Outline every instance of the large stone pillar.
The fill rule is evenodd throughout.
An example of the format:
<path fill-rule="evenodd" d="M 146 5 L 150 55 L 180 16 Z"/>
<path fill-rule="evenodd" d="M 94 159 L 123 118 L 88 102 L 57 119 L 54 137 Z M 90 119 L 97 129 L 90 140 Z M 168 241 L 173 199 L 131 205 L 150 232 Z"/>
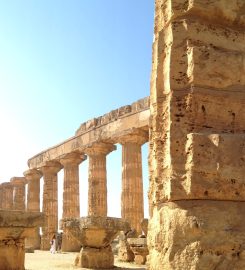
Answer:
<path fill-rule="evenodd" d="M 5 182 L 1 184 L 2 190 L 2 209 L 9 210 L 13 210 L 13 185 L 9 182 Z"/>
<path fill-rule="evenodd" d="M 63 199 L 63 218 L 80 218 L 80 204 L 79 181 L 79 164 L 86 159 L 86 156 L 79 153 L 71 153 L 60 159 L 60 163 L 64 166 L 64 176 Z M 66 230 L 64 227 L 63 231 L 62 242 L 62 251 L 80 251 L 81 246 L 79 242 L 74 240 L 74 238 L 71 238 L 68 232 L 66 234 Z"/>
<path fill-rule="evenodd" d="M 120 137 L 119 141 L 122 145 L 122 182 L 121 205 L 121 217 L 129 222 L 131 228 L 136 230 L 138 234 L 142 234 L 141 225 L 141 221 L 144 217 L 144 207 L 143 190 L 142 167 L 142 160 L 141 147 L 148 139 L 148 133 L 141 130 L 137 130 L 130 134 Z"/>
<path fill-rule="evenodd" d="M 40 169 L 43 174 L 44 185 L 43 190 L 43 212 L 45 216 L 45 224 L 42 228 L 41 247 L 42 250 L 46 250 L 50 249 L 50 241 L 53 235 L 57 233 L 58 229 L 58 210 L 57 175 L 58 172 L 62 167 L 60 163 L 54 161 L 50 161 L 44 166 Z"/>
<path fill-rule="evenodd" d="M 24 175 L 27 181 L 27 207 L 27 211 L 32 212 L 40 212 L 40 178 L 42 177 L 42 173 L 39 171 L 35 169 L 31 169 L 24 172 Z M 31 250 L 40 249 L 40 239 L 39 228 L 38 226 L 35 230 L 35 234 L 31 237 L 26 238 L 25 244 L 27 249 Z"/>
<path fill-rule="evenodd" d="M 88 216 L 107 216 L 107 184 L 106 161 L 106 155 L 117 148 L 112 144 L 99 142 L 101 143 L 96 143 L 89 147 L 84 151 L 89 157 L 89 174 L 88 178 L 89 183 L 88 192 Z"/>
<path fill-rule="evenodd" d="M 10 179 L 11 184 L 12 182 L 13 188 L 13 210 L 25 210 L 25 189 L 26 181 L 25 177 L 14 177 Z"/>
<path fill-rule="evenodd" d="M 232 0 L 218 0 L 214 1 L 204 0 L 156 0 L 151 91 L 150 162 L 150 199 L 152 214 L 149 224 L 148 242 L 150 254 L 148 263 L 150 270 L 190 270 L 215 270 L 245 269 L 245 250 L 244 246 L 245 232 L 244 214 L 245 204 L 244 174 L 245 162 L 245 75 L 245 8 L 244 1 Z"/>

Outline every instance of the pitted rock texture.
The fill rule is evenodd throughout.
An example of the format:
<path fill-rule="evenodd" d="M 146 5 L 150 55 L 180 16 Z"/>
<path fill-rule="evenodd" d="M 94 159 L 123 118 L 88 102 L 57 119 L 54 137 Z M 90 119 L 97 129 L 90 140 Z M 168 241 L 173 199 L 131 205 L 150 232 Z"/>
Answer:
<path fill-rule="evenodd" d="M 149 269 L 187 269 L 204 270 L 220 269 L 224 270 L 237 269 L 244 269 L 243 241 L 244 237 L 239 222 L 245 197 L 244 189 L 245 181 L 244 176 L 245 128 L 245 2 L 238 0 L 156 0 L 151 87 L 150 106 L 150 189 L 149 193 L 151 218 L 148 233 L 149 257 Z M 205 233 L 196 234 L 198 230 L 194 230 L 189 235 L 190 215 L 211 230 Z M 192 200 L 200 202 L 200 207 L 182 210 L 182 203 L 193 204 Z M 223 212 L 218 213 L 216 207 L 221 208 L 219 200 L 224 206 Z M 175 202 L 175 208 L 169 206 L 171 201 Z M 228 225 L 233 223 L 231 232 Z M 233 248 L 238 254 L 232 253 Z M 225 230 L 222 224 L 227 224 Z M 179 219 L 182 225 L 178 225 Z"/>
<path fill-rule="evenodd" d="M 243 221 L 245 213 L 245 202 L 191 200 L 186 201 L 180 201 L 164 203 L 159 211 L 155 209 L 149 224 L 149 230 L 155 234 L 148 235 L 148 244 L 151 251 L 151 256 L 149 262 L 149 269 L 166 270 L 238 270 L 245 269 L 245 225 Z M 159 240 L 157 243 L 153 238 L 156 234 Z M 161 224 L 158 220 L 164 220 Z"/>

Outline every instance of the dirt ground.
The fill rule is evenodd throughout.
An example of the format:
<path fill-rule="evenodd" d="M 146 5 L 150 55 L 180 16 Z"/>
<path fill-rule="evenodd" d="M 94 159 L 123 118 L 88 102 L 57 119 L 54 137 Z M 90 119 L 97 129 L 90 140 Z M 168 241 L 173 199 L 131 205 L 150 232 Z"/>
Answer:
<path fill-rule="evenodd" d="M 60 253 L 52 254 L 48 251 L 39 251 L 39 250 L 34 253 L 26 253 L 25 258 L 25 266 L 26 270 L 58 270 L 85 269 L 87 268 L 81 268 L 73 266 L 73 263 L 76 256 L 76 253 Z M 113 269 L 116 270 L 145 270 L 146 268 L 145 266 L 133 264 L 134 263 L 123 263 L 118 261 L 116 257 L 115 258 L 115 264 L 116 268 Z"/>

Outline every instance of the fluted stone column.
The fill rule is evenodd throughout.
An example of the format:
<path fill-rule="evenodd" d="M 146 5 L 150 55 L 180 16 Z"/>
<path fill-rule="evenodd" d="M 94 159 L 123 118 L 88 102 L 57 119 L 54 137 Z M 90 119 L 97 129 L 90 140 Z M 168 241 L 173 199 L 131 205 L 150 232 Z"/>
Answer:
<path fill-rule="evenodd" d="M 14 210 L 13 209 L 13 185 L 9 182 L 5 182 L 1 184 L 2 188 L 2 209 Z"/>
<path fill-rule="evenodd" d="M 152 207 L 152 213 L 148 228 L 147 244 L 149 248 L 148 270 L 231 270 L 245 269 L 245 225 L 244 221 L 245 211 L 245 180 L 244 176 L 245 160 L 245 64 L 245 1 L 229 0 L 156 0 L 151 86 L 150 149 L 150 189 L 149 196 Z"/>
<path fill-rule="evenodd" d="M 47 163 L 45 167 L 39 168 L 43 174 L 44 185 L 43 192 L 43 212 L 45 216 L 45 224 L 42 228 L 41 247 L 42 250 L 48 250 L 50 247 L 50 241 L 53 235 L 57 233 L 58 227 L 58 208 L 57 175 L 58 172 L 62 167 L 60 163 L 53 161 Z"/>
<path fill-rule="evenodd" d="M 106 155 L 117 148 L 114 145 L 109 143 L 104 143 L 96 143 L 91 146 L 84 151 L 89 157 L 89 174 L 88 178 L 89 182 L 88 193 L 88 216 L 107 216 L 107 184 L 106 161 Z"/>
<path fill-rule="evenodd" d="M 76 218 L 80 217 L 80 206 L 79 183 L 79 164 L 86 159 L 85 155 L 78 153 L 71 153 L 60 159 L 60 163 L 64 166 L 64 176 L 63 199 L 63 218 Z M 72 238 L 70 238 L 69 234 L 63 228 L 62 245 L 62 251 L 80 251 L 80 243 L 76 241 Z"/>
<path fill-rule="evenodd" d="M 130 224 L 132 229 L 136 230 L 138 234 L 142 234 L 141 225 L 141 221 L 144 217 L 143 185 L 142 172 L 142 160 L 141 147 L 148 139 L 148 133 L 142 130 L 138 130 L 131 134 L 122 137 L 118 140 L 122 145 L 122 182 L 121 205 L 121 214 L 122 218 L 127 220 Z"/>
<path fill-rule="evenodd" d="M 25 177 L 14 177 L 10 179 L 11 184 L 12 182 L 13 188 L 13 210 L 25 210 L 25 189 L 26 181 Z"/>
<path fill-rule="evenodd" d="M 27 195 L 27 211 L 32 212 L 40 212 L 40 178 L 42 177 L 42 173 L 39 171 L 35 169 L 31 169 L 24 172 L 24 175 L 27 181 L 28 186 Z M 26 239 L 25 243 L 26 249 L 32 250 L 36 249 L 40 249 L 40 240 L 39 227 L 37 227 L 36 230 L 35 235 Z"/>

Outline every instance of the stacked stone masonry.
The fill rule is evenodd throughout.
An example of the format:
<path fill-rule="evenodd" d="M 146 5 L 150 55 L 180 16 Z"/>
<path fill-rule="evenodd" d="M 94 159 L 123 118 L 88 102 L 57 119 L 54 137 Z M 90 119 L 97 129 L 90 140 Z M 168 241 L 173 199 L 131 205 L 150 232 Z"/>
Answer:
<path fill-rule="evenodd" d="M 220 269 L 224 270 L 235 269 L 245 269 L 244 244 L 245 233 L 242 219 L 245 199 L 244 186 L 245 158 L 245 61 L 245 2 L 237 0 L 187 0 L 156 0 L 152 71 L 150 105 L 151 114 L 150 137 L 150 190 L 151 218 L 149 224 L 148 243 L 150 252 L 148 264 L 151 270 Z"/>

